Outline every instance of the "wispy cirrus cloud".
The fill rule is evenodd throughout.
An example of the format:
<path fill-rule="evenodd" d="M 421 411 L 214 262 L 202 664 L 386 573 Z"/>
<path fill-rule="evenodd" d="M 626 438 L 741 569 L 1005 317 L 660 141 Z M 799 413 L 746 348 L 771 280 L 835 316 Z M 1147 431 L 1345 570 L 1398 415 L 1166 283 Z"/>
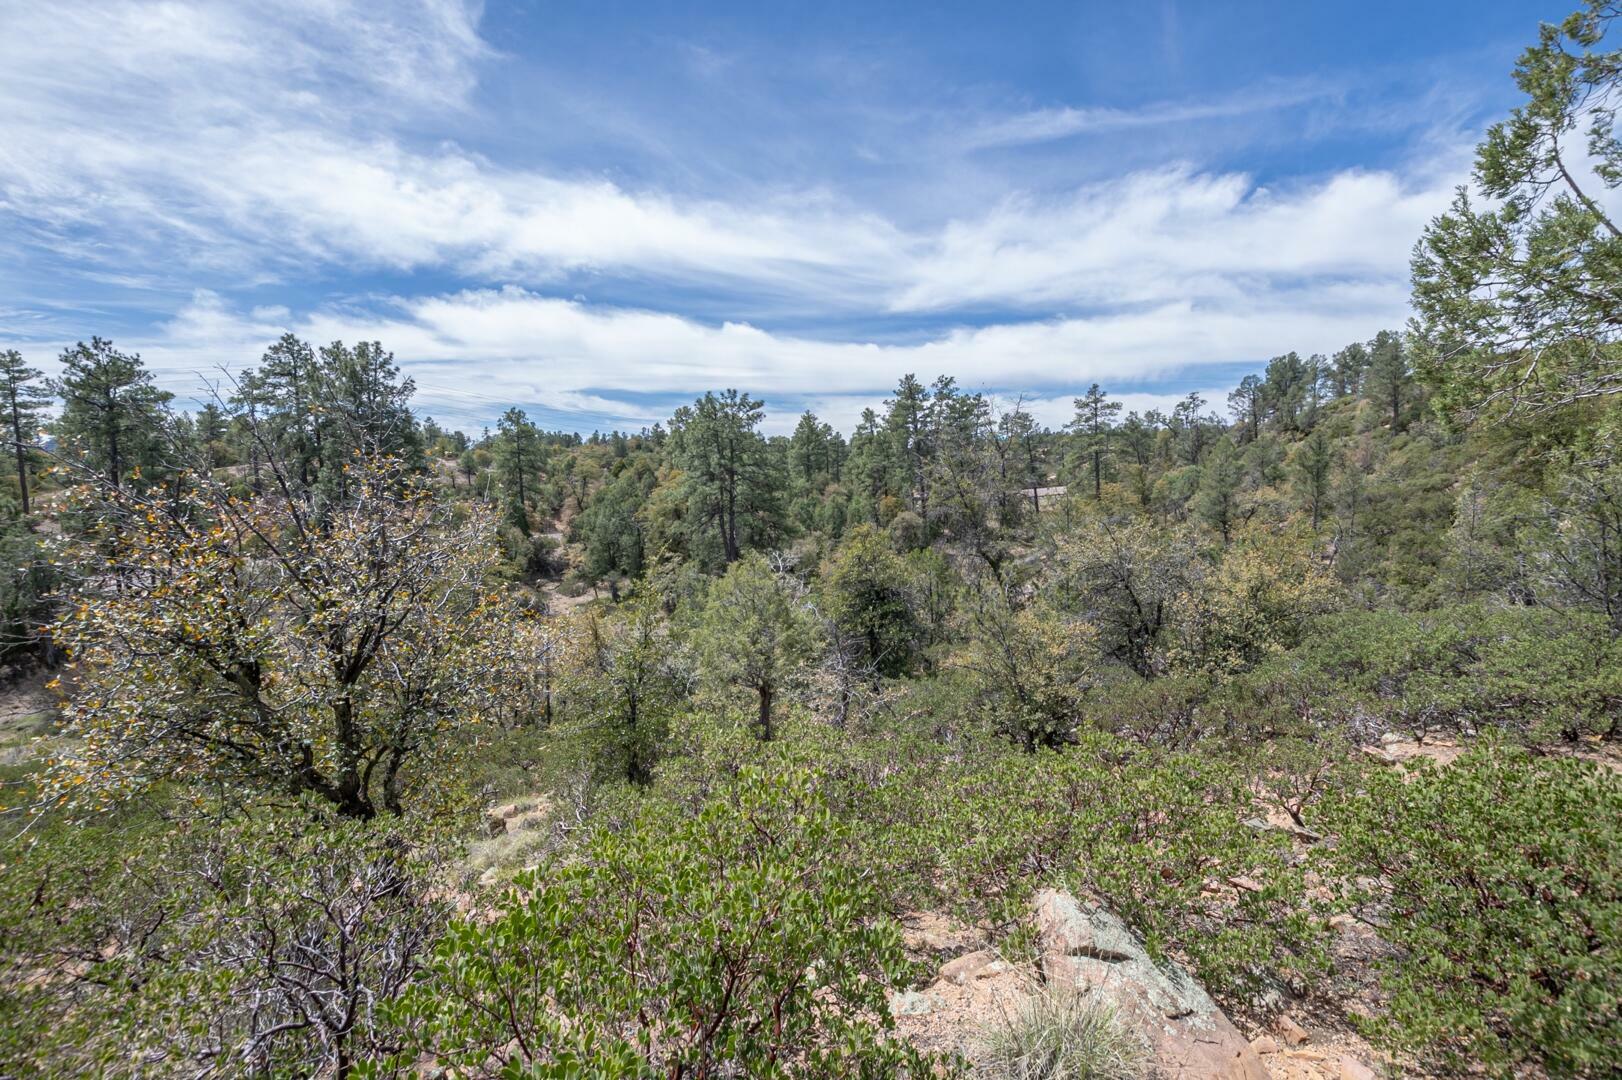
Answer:
<path fill-rule="evenodd" d="M 1206 101 L 1173 101 L 1157 102 L 1133 108 L 1060 106 L 1040 108 L 987 119 L 960 132 L 958 146 L 970 151 L 1045 142 L 1080 136 L 1235 118 L 1280 110 L 1337 97 L 1338 91 L 1323 86 L 1304 84 L 1279 85 Z"/>
<path fill-rule="evenodd" d="M 377 7 L 348 0 L 308 0 L 278 5 L 189 0 L 92 0 L 0 8 L 0 247 L 20 293 L 32 267 L 50 261 L 97 298 L 72 305 L 16 302 L 0 313 L 0 337 L 51 350 L 71 317 L 95 333 L 102 312 L 157 292 L 184 297 L 128 339 L 175 384 L 222 365 L 241 368 L 285 328 L 318 340 L 380 338 L 412 367 L 428 404 L 469 414 L 504 399 L 633 424 L 659 412 L 645 398 L 732 384 L 783 402 L 877 400 L 902 372 L 953 373 L 968 387 L 1028 390 L 1054 404 L 1093 380 L 1138 385 L 1195 368 L 1339 346 L 1405 316 L 1407 252 L 1424 221 L 1444 205 L 1463 160 L 1442 153 L 1450 168 L 1341 169 L 1260 183 L 1250 172 L 1174 159 L 1084 183 L 1027 187 L 1013 171 L 985 207 L 955 213 L 915 204 L 902 216 L 857 188 L 808 179 L 703 191 L 509 153 L 475 135 L 502 120 L 479 95 L 482 73 L 513 60 L 480 37 L 480 8 L 457 0 L 427 0 Z M 950 171 L 1032 143 L 1335 104 L 1320 86 L 1274 83 L 1248 94 L 1123 109 L 1078 106 L 981 116 L 951 138 L 919 137 L 912 169 Z M 715 53 L 687 49 L 705 79 L 724 77 Z M 421 285 L 371 287 L 366 274 L 420 275 Z M 345 304 L 309 298 L 317 286 L 352 297 Z M 613 304 L 571 298 L 611 286 Z"/>

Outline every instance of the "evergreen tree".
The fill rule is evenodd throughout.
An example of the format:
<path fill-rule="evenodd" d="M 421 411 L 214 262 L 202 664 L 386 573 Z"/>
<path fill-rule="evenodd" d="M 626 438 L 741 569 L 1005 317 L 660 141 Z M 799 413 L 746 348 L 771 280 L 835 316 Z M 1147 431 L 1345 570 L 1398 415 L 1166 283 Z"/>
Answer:
<path fill-rule="evenodd" d="M 775 735 L 774 704 L 779 694 L 811 658 L 815 641 L 815 625 L 808 610 L 795 595 L 792 585 L 778 576 L 760 553 L 742 555 L 711 588 L 695 637 L 705 673 L 717 681 L 743 686 L 757 695 L 757 736 L 763 741 L 771 741 Z"/>
<path fill-rule="evenodd" d="M 62 353 L 63 375 L 51 385 L 63 402 L 63 411 L 56 429 L 65 447 L 78 453 L 84 465 L 103 476 L 116 489 L 139 475 L 149 478 L 159 469 L 162 438 L 172 395 L 157 388 L 138 355 L 119 352 L 111 342 L 95 336 L 88 345 L 82 342 Z"/>
<path fill-rule="evenodd" d="M 853 493 L 852 513 L 871 524 L 880 525 L 880 506 L 884 497 L 894 491 L 889 485 L 890 478 L 897 474 L 893 444 L 884 430 L 880 419 L 874 409 L 866 408 L 852 435 L 845 474 Z"/>
<path fill-rule="evenodd" d="M 1041 512 L 1039 492 L 1047 473 L 1045 451 L 1035 419 L 1023 409 L 1022 401 L 1000 418 L 998 428 L 999 439 L 1006 449 L 1005 459 L 1012 464 L 1003 472 L 1004 489 L 1028 491 L 1033 512 Z"/>
<path fill-rule="evenodd" d="M 25 366 L 21 354 L 15 350 L 0 351 L 0 409 L 4 409 L 4 416 L 0 417 L 12 446 L 19 492 L 21 514 L 25 517 L 30 513 L 29 469 L 31 449 L 38 436 L 39 420 L 51 398 L 39 371 Z"/>
<path fill-rule="evenodd" d="M 782 481 L 777 459 L 758 429 L 764 415 L 762 402 L 729 389 L 721 394 L 707 393 L 692 406 L 680 408 L 672 419 L 671 434 L 674 464 L 683 472 L 689 527 L 696 532 L 713 528 L 724 563 L 734 562 L 747 547 L 769 544 L 784 530 L 786 519 L 781 499 Z"/>
<path fill-rule="evenodd" d="M 1483 411 L 1548 410 L 1573 402 L 1622 392 L 1622 337 L 1617 298 L 1622 294 L 1622 230 L 1614 216 L 1616 190 L 1622 186 L 1622 141 L 1615 138 L 1616 97 L 1622 90 L 1622 49 L 1601 47 L 1620 10 L 1611 2 L 1589 0 L 1585 7 L 1558 24 L 1542 24 L 1538 41 L 1521 55 L 1513 77 L 1526 99 L 1478 145 L 1473 176 L 1482 207 L 1462 187 L 1450 209 L 1432 221 L 1415 251 L 1412 268 L 1420 367 L 1448 410 L 1471 418 Z"/>
<path fill-rule="evenodd" d="M 1330 497 L 1330 483 L 1333 455 L 1329 442 L 1321 430 L 1316 430 L 1297 447 L 1293 461 L 1294 471 L 1294 483 L 1302 501 L 1310 513 L 1312 526 L 1315 531 L 1319 528 Z"/>
<path fill-rule="evenodd" d="M 1287 432 L 1301 430 L 1301 415 L 1305 407 L 1310 387 L 1310 369 L 1295 351 L 1271 359 L 1267 367 L 1261 391 L 1267 409 L 1276 425 Z"/>
<path fill-rule="evenodd" d="M 506 515 L 509 521 L 527 536 L 530 532 L 529 513 L 534 485 L 533 477 L 539 466 L 539 432 L 521 408 L 507 409 L 498 422 L 498 433 L 493 442 L 492 455 L 497 478 L 507 504 Z"/>
<path fill-rule="evenodd" d="M 819 491 L 828 482 L 838 480 L 840 474 L 842 442 L 831 426 L 818 420 L 813 412 L 806 410 L 798 421 L 789 443 L 789 459 L 792 478 L 803 488 Z"/>
<path fill-rule="evenodd" d="M 1379 404 L 1388 414 L 1392 430 L 1398 430 L 1407 388 L 1411 380 L 1407 357 L 1400 335 L 1390 331 L 1381 331 L 1371 345 L 1365 391 L 1369 398 Z"/>
<path fill-rule="evenodd" d="M 1338 351 L 1332 359 L 1330 381 L 1334 396 L 1339 397 L 1356 394 L 1360 391 L 1364 374 L 1368 366 L 1368 351 L 1362 343 L 1354 343 Z"/>
<path fill-rule="evenodd" d="M 414 468 L 422 467 L 422 448 L 420 435 L 409 407 L 415 388 L 413 379 L 402 376 L 392 354 L 375 341 L 348 347 L 338 341 L 320 349 L 326 393 L 322 411 L 333 418 L 341 454 L 327 454 L 323 464 L 329 472 L 353 452 L 394 456 Z"/>
<path fill-rule="evenodd" d="M 1186 464 L 1193 465 L 1199 464 L 1215 435 L 1220 432 L 1223 425 L 1218 417 L 1202 412 L 1206 404 L 1205 399 L 1196 392 L 1191 392 L 1175 406 L 1167 425 L 1172 431 L 1176 445 Z"/>
<path fill-rule="evenodd" d="M 840 635 L 860 645 L 862 666 L 878 675 L 898 676 L 910 669 L 924 631 L 907 585 L 907 567 L 878 530 L 863 524 L 849 530 L 844 543 L 822 571 L 824 609 Z"/>
<path fill-rule="evenodd" d="M 1074 399 L 1075 416 L 1070 429 L 1079 436 L 1078 451 L 1088 463 L 1095 499 L 1100 498 L 1104 463 L 1110 451 L 1110 441 L 1116 425 L 1115 417 L 1123 409 L 1120 402 L 1111 401 L 1095 382 L 1084 396 Z"/>
<path fill-rule="evenodd" d="M 1228 397 L 1230 411 L 1241 426 L 1242 437 L 1246 441 L 1254 441 L 1260 434 L 1261 415 L 1263 410 L 1263 381 L 1258 375 L 1252 374 L 1245 376 L 1234 391 Z"/>
<path fill-rule="evenodd" d="M 892 399 L 886 403 L 885 428 L 894 442 L 898 463 L 903 470 L 904 481 L 900 486 L 905 492 L 910 508 L 927 522 L 929 511 L 929 481 L 927 465 L 931 452 L 928 437 L 930 422 L 930 393 L 915 376 L 909 373 L 902 378 Z"/>
<path fill-rule="evenodd" d="M 1200 471 L 1200 478 L 1195 501 L 1196 514 L 1209 526 L 1219 531 L 1225 545 L 1231 540 L 1232 531 L 1239 518 L 1238 499 L 1242 471 L 1238 453 L 1231 440 L 1224 436 L 1214 443 Z"/>
<path fill-rule="evenodd" d="M 192 440 L 203 468 L 207 470 L 215 469 L 226 463 L 229 456 L 227 442 L 230 432 L 227 416 L 218 404 L 209 401 L 200 409 L 195 417 Z"/>
<path fill-rule="evenodd" d="M 335 373 L 320 363 L 313 347 L 288 333 L 265 351 L 259 367 L 243 380 L 244 390 L 253 396 L 254 414 L 262 420 L 267 452 L 275 454 L 303 489 L 310 489 L 323 465 L 324 437 L 330 437 L 326 407 Z"/>
<path fill-rule="evenodd" d="M 1117 430 L 1118 439 L 1130 455 L 1134 464 L 1140 468 L 1148 466 L 1153 453 L 1158 422 L 1159 413 L 1151 409 L 1148 414 L 1140 416 L 1136 411 L 1129 413 Z"/>

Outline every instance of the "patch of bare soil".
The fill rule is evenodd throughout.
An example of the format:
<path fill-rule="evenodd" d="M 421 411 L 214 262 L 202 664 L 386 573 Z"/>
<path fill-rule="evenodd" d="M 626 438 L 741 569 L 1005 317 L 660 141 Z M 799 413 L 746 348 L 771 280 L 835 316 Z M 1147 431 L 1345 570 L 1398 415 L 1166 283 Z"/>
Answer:
<path fill-rule="evenodd" d="M 50 734 L 56 713 L 56 703 L 53 693 L 44 686 L 50 677 L 46 672 L 32 672 L 0 688 L 0 765 L 17 765 L 30 760 L 37 755 L 36 738 Z"/>
<path fill-rule="evenodd" d="M 520 798 L 492 808 L 486 815 L 486 837 L 471 844 L 467 856 L 469 869 L 476 874 L 481 887 L 492 887 L 521 869 L 535 865 L 556 840 L 553 824 L 553 804 L 549 796 L 538 794 Z"/>
<path fill-rule="evenodd" d="M 588 590 L 573 596 L 567 595 L 559 590 L 557 585 L 548 583 L 537 590 L 545 601 L 548 613 L 561 614 L 569 612 L 593 603 L 597 598 Z"/>
<path fill-rule="evenodd" d="M 1363 751 L 1379 763 L 1391 765 L 1428 760 L 1444 766 L 1452 764 L 1470 749 L 1468 740 L 1428 739 L 1423 742 L 1388 734 L 1378 746 L 1365 747 Z M 1538 752 L 1550 757 L 1570 757 L 1585 761 L 1616 771 L 1622 771 L 1622 744 L 1598 739 L 1584 739 L 1573 744 L 1557 743 L 1542 747 Z"/>

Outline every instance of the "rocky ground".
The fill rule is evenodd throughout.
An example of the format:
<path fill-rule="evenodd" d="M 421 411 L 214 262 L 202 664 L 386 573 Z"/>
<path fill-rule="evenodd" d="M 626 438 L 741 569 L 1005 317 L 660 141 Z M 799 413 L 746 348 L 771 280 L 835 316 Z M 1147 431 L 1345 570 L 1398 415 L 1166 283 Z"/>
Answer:
<path fill-rule="evenodd" d="M 1110 1006 L 1119 1020 L 1148 1047 L 1157 1073 L 1171 1080 L 1203 1078 L 1253 1080 L 1374 1080 L 1388 1063 L 1348 1027 L 1302 1011 L 1285 1011 L 1264 1025 L 1240 1024 L 1229 1018 L 1179 966 L 1152 962 L 1137 937 L 1111 913 L 1064 893 L 1047 890 L 1037 896 L 1032 914 L 1038 934 L 1039 954 L 1035 962 L 1010 962 L 988 947 L 982 933 L 931 913 L 916 913 L 907 920 L 906 940 L 910 951 L 937 964 L 937 977 L 926 987 L 893 995 L 890 1006 L 902 1036 L 923 1049 L 960 1054 L 973 1063 L 983 1055 L 985 1033 L 1000 1021 L 1014 1014 L 1025 997 L 1061 985 Z"/>

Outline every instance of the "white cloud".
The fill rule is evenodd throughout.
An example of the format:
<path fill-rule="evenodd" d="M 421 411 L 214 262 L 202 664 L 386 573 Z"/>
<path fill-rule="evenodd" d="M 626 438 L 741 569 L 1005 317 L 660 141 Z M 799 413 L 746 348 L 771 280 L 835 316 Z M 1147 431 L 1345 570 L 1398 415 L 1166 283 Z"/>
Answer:
<path fill-rule="evenodd" d="M 1445 201 L 1450 184 L 1436 179 L 1415 186 L 1387 172 L 1346 172 L 1276 191 L 1255 186 L 1249 177 L 1171 164 L 1055 196 L 1012 191 L 985 214 L 908 229 L 823 190 L 795 191 L 741 203 L 629 188 L 600 177 L 503 165 L 450 142 L 414 146 L 407 120 L 469 107 L 478 67 L 491 56 L 477 35 L 477 11 L 452 0 L 375 7 L 339 0 L 313 0 L 272 8 L 193 1 L 14 5 L 0 19 L 9 77 L 0 81 L 0 211 L 67 242 L 66 229 L 94 229 L 100 242 L 77 247 L 79 258 L 116 268 L 159 259 L 263 281 L 306 273 L 312 260 L 358 269 L 448 270 L 476 282 L 546 284 L 566 275 L 595 274 L 725 290 L 746 311 L 771 299 L 802 310 L 938 311 L 969 304 L 1038 312 L 1190 301 L 1212 302 L 1313 276 L 1385 287 L 1402 279 L 1417 230 Z M 1055 109 L 991 122 L 976 137 L 984 145 L 1107 126 L 1189 121 L 1207 113 L 1276 107 L 1310 93 L 1302 90 L 1124 113 L 1094 109 Z"/>
<path fill-rule="evenodd" d="M 1435 183 L 1412 190 L 1392 173 L 1348 171 L 1283 192 L 1256 186 L 1242 174 L 1201 174 L 1186 168 L 1171 168 L 1092 185 L 1056 201 L 1014 195 L 981 219 L 949 223 L 928 254 L 910 268 L 909 279 L 891 304 L 898 310 L 925 310 L 992 301 L 1017 305 L 1117 305 L 1177 300 L 1220 301 L 1316 279 L 1381 286 L 1403 282 L 1408 252 L 1427 220 L 1444 206 L 1451 187 Z"/>
<path fill-rule="evenodd" d="M 156 331 L 134 341 L 173 387 L 190 391 L 197 372 L 249 364 L 285 328 L 315 340 L 380 338 L 420 380 L 425 407 L 451 416 L 495 415 L 504 400 L 635 421 L 660 416 L 635 398 L 735 386 L 777 401 L 822 400 L 837 418 L 881 398 L 903 372 L 954 374 L 967 389 L 1032 390 L 1052 423 L 1068 416 L 1068 396 L 1092 382 L 1135 385 L 1213 363 L 1260 362 L 1273 353 L 1327 351 L 1405 318 L 1407 255 L 1424 222 L 1445 204 L 1456 172 L 1349 170 L 1265 188 L 1248 175 L 1171 163 L 1056 194 L 1011 189 L 987 211 L 943 221 L 917 206 L 903 225 L 840 191 L 792 189 L 732 201 L 630 184 L 528 162 L 495 160 L 441 134 L 477 126 L 480 65 L 504 62 L 479 38 L 477 6 L 453 0 L 371 5 L 355 0 L 306 0 L 274 5 L 213 0 L 89 0 L 80 4 L 0 4 L 0 222 L 93 278 L 139 288 L 339 280 L 341 270 L 426 271 L 470 288 L 291 312 L 267 291 L 247 314 L 205 291 Z M 674 313 L 562 300 L 531 291 L 589 275 L 615 282 L 624 296 L 649 283 L 705 300 L 705 311 L 792 311 L 805 324 L 854 317 L 936 327 L 920 341 L 829 340 Z M 1132 113 L 1069 107 L 993 119 L 968 133 L 956 152 L 1282 107 L 1319 95 L 1289 88 L 1225 101 L 1158 106 Z M 22 327 L 29 313 L 0 315 Z"/>
<path fill-rule="evenodd" d="M 809 401 L 846 431 L 865 404 L 877 404 L 905 373 L 954 375 L 965 390 L 994 392 L 1006 400 L 1025 391 L 1031 410 L 1046 423 L 1068 419 L 1070 398 L 1095 380 L 1109 388 L 1171 379 L 1198 380 L 1201 363 L 1234 363 L 1287 351 L 1324 352 L 1369 335 L 1373 312 L 1354 296 L 1345 305 L 1298 302 L 1279 308 L 1264 301 L 1235 310 L 1206 310 L 1181 302 L 1130 315 L 1039 321 L 957 329 L 920 343 L 829 342 L 772 333 L 744 323 L 708 324 L 668 314 L 564 301 L 509 288 L 389 301 L 371 310 L 329 309 L 289 318 L 283 311 L 237 312 L 215 295 L 202 292 L 155 336 L 119 342 L 141 354 L 169 388 L 188 395 L 223 369 L 237 372 L 255 363 L 265 347 L 287 330 L 315 343 L 380 339 L 419 383 L 419 403 L 431 414 L 491 418 L 514 401 L 620 420 L 635 427 L 664 417 L 669 411 L 639 403 L 635 395 L 682 396 L 732 386 L 767 399 L 778 425 Z M 1166 408 L 1187 391 L 1117 393 L 1132 408 Z M 1223 392 L 1205 394 L 1220 409 Z"/>
<path fill-rule="evenodd" d="M 959 144 L 966 151 L 1052 141 L 1076 136 L 1231 118 L 1287 108 L 1331 96 L 1325 88 L 1302 85 L 1272 87 L 1265 90 L 1205 101 L 1162 102 L 1131 109 L 1103 107 L 1049 107 L 989 119 L 967 129 L 959 136 Z"/>
<path fill-rule="evenodd" d="M 477 276 L 538 281 L 576 270 L 674 276 L 692 274 L 812 285 L 820 275 L 859 285 L 856 266 L 887 259 L 906 242 L 890 225 L 814 194 L 786 197 L 786 204 L 740 207 L 629 190 L 603 179 L 499 166 L 450 142 L 415 149 L 401 133 L 407 118 L 466 107 L 478 62 L 488 54 L 475 33 L 476 11 L 448 0 L 381 6 L 319 0 L 273 9 L 207 2 L 16 5 L 0 10 L 6 79 L 0 81 L 0 210 L 42 228 L 90 227 L 117 238 L 99 254 L 110 261 L 129 261 L 176 246 L 194 266 L 287 275 L 313 258 L 361 268 L 411 269 L 446 266 Z"/>

